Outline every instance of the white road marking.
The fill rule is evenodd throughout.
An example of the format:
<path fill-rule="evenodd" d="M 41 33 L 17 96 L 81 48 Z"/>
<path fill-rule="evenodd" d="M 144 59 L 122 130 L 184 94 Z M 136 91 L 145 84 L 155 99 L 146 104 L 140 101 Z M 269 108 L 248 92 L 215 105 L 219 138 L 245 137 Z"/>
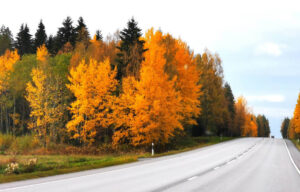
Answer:
<path fill-rule="evenodd" d="M 190 181 L 197 178 L 199 176 L 193 176 L 193 177 L 186 179 L 189 181 Z"/>
<path fill-rule="evenodd" d="M 300 172 L 294 161 L 291 156 L 290 152 L 287 146 L 286 141 L 284 141 L 285 145 L 286 148 L 290 159 L 292 163 L 299 175 L 300 175 Z"/>
<path fill-rule="evenodd" d="M 216 167 L 213 169 L 216 170 L 220 168 L 220 166 Z"/>

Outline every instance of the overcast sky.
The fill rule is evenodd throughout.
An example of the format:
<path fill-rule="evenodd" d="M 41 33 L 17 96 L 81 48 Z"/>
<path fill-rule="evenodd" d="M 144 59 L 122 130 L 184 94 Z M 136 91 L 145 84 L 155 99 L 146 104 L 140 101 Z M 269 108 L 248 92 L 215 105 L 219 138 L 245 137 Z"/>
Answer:
<path fill-rule="evenodd" d="M 29 24 L 31 35 L 35 33 L 39 20 L 42 19 L 46 27 L 47 34 L 56 34 L 57 28 L 61 26 L 62 21 L 68 16 L 77 21 L 78 17 L 82 15 L 92 35 L 98 28 L 102 31 L 104 36 L 114 33 L 117 29 L 121 30 L 125 27 L 128 20 L 133 16 L 138 22 L 144 32 L 151 27 L 170 33 L 186 42 L 195 53 L 202 53 L 205 48 L 218 53 L 222 59 L 223 63 L 225 79 L 231 86 L 235 97 L 244 95 L 255 114 L 264 113 L 270 121 L 271 129 L 273 135 L 280 138 L 280 124 L 285 116 L 291 117 L 295 106 L 299 90 L 300 80 L 300 7 L 298 1 L 289 0 L 275 1 L 252 0 L 248 1 L 234 0 L 219 1 L 213 0 L 198 1 L 184 0 L 179 1 L 173 0 L 150 0 L 146 1 L 136 0 L 122 0 L 118 1 L 110 0 L 105 1 L 87 0 L 62 0 L 40 1 L 36 0 L 16 1 L 11 0 L 1 2 L 0 23 L 10 28 L 15 36 L 21 24 L 25 23 Z"/>

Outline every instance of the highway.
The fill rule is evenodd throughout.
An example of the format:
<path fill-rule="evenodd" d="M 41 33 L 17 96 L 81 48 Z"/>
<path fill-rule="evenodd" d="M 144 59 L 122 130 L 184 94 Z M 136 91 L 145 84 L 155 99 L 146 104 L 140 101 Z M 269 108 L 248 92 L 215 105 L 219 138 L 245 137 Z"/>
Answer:
<path fill-rule="evenodd" d="M 128 191 L 132 192 L 139 191 L 168 191 L 172 192 L 176 191 L 181 192 L 189 191 L 212 192 L 255 192 L 300 192 L 300 174 L 299 170 L 300 158 L 300 152 L 288 141 L 282 139 L 260 138 L 242 138 L 175 155 L 151 159 L 145 159 L 138 162 L 117 166 L 75 173 L 55 176 L 18 182 L 9 183 L 0 185 L 0 191 L 11 192 L 51 192 L 59 192 L 72 191 L 81 192 L 85 191 L 90 192 L 111 192 Z"/>

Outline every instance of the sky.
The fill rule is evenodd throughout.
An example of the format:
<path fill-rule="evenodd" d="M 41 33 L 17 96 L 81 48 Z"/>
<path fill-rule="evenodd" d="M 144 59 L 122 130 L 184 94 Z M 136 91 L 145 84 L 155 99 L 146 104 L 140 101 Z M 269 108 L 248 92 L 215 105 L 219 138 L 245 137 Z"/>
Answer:
<path fill-rule="evenodd" d="M 87 0 L 50 0 L 37 0 L 15 1 L 11 0 L 1 2 L 0 25 L 8 26 L 15 36 L 22 23 L 27 23 L 31 31 L 31 35 L 35 33 L 38 23 L 42 19 L 46 27 L 47 35 L 56 34 L 57 29 L 68 15 L 76 22 L 79 16 L 83 17 L 91 34 L 100 29 L 104 36 L 111 35 L 118 30 L 122 30 L 132 16 L 136 19 L 144 33 L 151 27 L 180 38 L 188 44 L 195 54 L 202 53 L 206 48 L 219 54 L 223 63 L 225 81 L 229 82 L 235 97 L 243 95 L 247 100 L 252 111 L 256 114 L 264 114 L 270 120 L 271 134 L 281 138 L 280 127 L 282 120 L 286 117 L 291 117 L 298 97 L 300 81 L 300 2 L 295 0 L 270 1 L 264 0 L 252 0 L 248 1 L 234 0 L 219 1 L 215 0 L 180 0 L 150 0 L 146 1 L 138 0 L 109 0 L 105 1 Z"/>

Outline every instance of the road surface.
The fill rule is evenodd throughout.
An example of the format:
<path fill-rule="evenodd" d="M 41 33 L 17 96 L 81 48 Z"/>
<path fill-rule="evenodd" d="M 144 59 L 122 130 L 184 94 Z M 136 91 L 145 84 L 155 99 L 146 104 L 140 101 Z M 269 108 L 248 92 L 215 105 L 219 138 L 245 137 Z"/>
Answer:
<path fill-rule="evenodd" d="M 288 146 L 283 139 L 259 138 L 242 138 L 195 150 L 175 155 L 142 161 L 134 163 L 106 168 L 44 178 L 18 182 L 4 184 L 0 185 L 0 191 L 11 192 L 34 192 L 62 192 L 69 191 L 84 192 L 99 191 L 103 192 L 126 191 L 134 192 L 137 191 L 167 191 L 174 192 L 197 191 L 212 192 L 216 191 L 229 192 L 277 192 L 300 192 L 300 173 L 297 167 L 298 162 L 291 160 L 300 158 L 300 152 L 295 149 L 287 140 Z"/>

